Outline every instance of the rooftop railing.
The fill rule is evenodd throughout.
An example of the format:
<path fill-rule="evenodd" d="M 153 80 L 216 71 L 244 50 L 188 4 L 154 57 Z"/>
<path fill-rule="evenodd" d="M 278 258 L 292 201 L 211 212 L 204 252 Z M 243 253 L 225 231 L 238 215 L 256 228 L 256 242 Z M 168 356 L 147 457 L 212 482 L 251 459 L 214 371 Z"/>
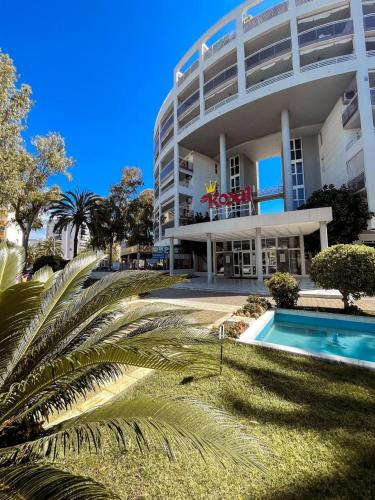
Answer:
<path fill-rule="evenodd" d="M 287 38 L 282 40 L 263 48 L 256 52 L 248 56 L 245 60 L 245 69 L 249 70 L 258 66 L 265 62 L 273 59 L 287 53 L 291 51 L 291 38 Z"/>
<path fill-rule="evenodd" d="M 226 34 L 222 37 L 216 42 L 208 49 L 204 52 L 203 59 L 207 60 L 222 49 L 225 46 L 229 43 L 236 38 L 236 31 L 232 31 L 232 32 Z"/>
<path fill-rule="evenodd" d="M 178 77 L 177 84 L 179 86 L 198 68 L 199 64 L 199 60 L 196 60 L 183 74 Z"/>
<path fill-rule="evenodd" d="M 289 3 L 288 1 L 285 1 L 271 8 L 266 10 L 260 14 L 254 17 L 245 18 L 243 22 L 243 29 L 245 33 L 252 29 L 256 28 L 258 26 L 283 13 L 288 11 Z"/>
<path fill-rule="evenodd" d="M 222 85 L 224 83 L 226 83 L 233 79 L 237 76 L 237 64 L 235 64 L 228 68 L 227 68 L 218 74 L 205 83 L 204 88 L 204 92 L 205 96 Z"/>
<path fill-rule="evenodd" d="M 330 23 L 314 28 L 312 28 L 301 33 L 298 38 L 300 47 L 304 47 L 309 45 L 326 41 L 335 38 L 354 34 L 353 33 L 353 22 L 350 18 L 345 20 L 341 20 Z"/>

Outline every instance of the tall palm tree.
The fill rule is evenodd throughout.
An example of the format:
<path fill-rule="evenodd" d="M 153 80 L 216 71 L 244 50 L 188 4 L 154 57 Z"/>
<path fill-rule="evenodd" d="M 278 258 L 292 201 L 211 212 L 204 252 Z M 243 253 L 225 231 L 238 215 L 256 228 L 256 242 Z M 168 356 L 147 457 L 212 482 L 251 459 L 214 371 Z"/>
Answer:
<path fill-rule="evenodd" d="M 35 246 L 35 253 L 36 257 L 47 256 L 54 256 L 63 257 L 63 253 L 62 248 L 61 241 L 56 240 L 52 235 L 38 242 Z"/>
<path fill-rule="evenodd" d="M 50 213 L 51 219 L 57 220 L 54 226 L 54 231 L 61 233 L 63 229 L 70 227 L 74 230 L 74 241 L 73 254 L 76 258 L 78 251 L 78 241 L 79 233 L 85 231 L 85 228 L 90 226 L 93 214 L 97 209 L 101 202 L 102 198 L 89 191 L 84 191 L 76 190 L 75 192 L 69 191 L 63 194 L 60 199 L 52 204 Z"/>
<path fill-rule="evenodd" d="M 202 352 L 201 344 L 215 342 L 208 333 L 189 322 L 189 311 L 182 311 L 178 315 L 174 306 L 152 303 L 147 305 L 129 300 L 132 296 L 175 284 L 180 278 L 149 272 L 119 272 L 83 289 L 83 283 L 100 259 L 90 253 L 81 254 L 67 265 L 64 270 L 54 273 L 48 267 L 40 269 L 29 282 L 20 282 L 23 260 L 20 250 L 2 244 L 0 251 L 0 499 L 24 498 L 79 499 L 117 498 L 115 494 L 91 479 L 73 475 L 46 464 L 44 459 L 54 460 L 70 450 L 77 453 L 84 447 L 93 452 L 100 450 L 104 438 L 112 436 L 120 449 L 127 451 L 132 444 L 146 453 L 153 447 L 164 450 L 171 458 L 175 449 L 196 451 L 198 455 L 244 466 L 258 463 L 261 446 L 247 435 L 239 424 L 226 414 L 200 402 L 162 397 L 156 399 L 145 397 L 131 400 L 120 398 L 58 424 L 48 423 L 51 413 L 68 408 L 94 388 L 117 378 L 128 365 L 171 371 L 194 373 L 215 373 L 218 369 L 217 355 Z"/>

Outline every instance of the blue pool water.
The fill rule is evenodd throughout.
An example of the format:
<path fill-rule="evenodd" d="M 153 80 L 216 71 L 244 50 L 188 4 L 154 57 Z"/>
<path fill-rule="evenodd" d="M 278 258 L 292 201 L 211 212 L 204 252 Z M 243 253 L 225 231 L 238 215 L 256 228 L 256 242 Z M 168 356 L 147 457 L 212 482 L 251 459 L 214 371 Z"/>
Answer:
<path fill-rule="evenodd" d="M 257 335 L 256 340 L 301 349 L 311 353 L 341 356 L 366 361 L 375 362 L 375 322 L 361 322 L 332 318 L 292 314 L 276 313 L 274 319 Z"/>

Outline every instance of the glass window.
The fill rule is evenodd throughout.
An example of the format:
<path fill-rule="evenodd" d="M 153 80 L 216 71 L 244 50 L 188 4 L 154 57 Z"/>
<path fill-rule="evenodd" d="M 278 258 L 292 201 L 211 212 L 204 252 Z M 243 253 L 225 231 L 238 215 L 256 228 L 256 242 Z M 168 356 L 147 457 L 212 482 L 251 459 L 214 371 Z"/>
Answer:
<path fill-rule="evenodd" d="M 223 251 L 224 247 L 224 243 L 222 242 L 216 242 L 216 251 L 219 252 Z"/>
<path fill-rule="evenodd" d="M 269 248 L 275 248 L 276 246 L 276 239 L 274 238 L 267 238 L 266 241 L 266 247 Z"/>
<path fill-rule="evenodd" d="M 250 241 L 248 240 L 243 240 L 242 243 L 242 250 L 250 250 Z"/>
<path fill-rule="evenodd" d="M 232 242 L 230 241 L 226 241 L 228 242 L 224 242 L 224 251 L 232 251 Z"/>
<path fill-rule="evenodd" d="M 216 270 L 217 274 L 223 274 L 224 272 L 224 255 L 222 254 L 218 254 L 216 258 Z"/>
<path fill-rule="evenodd" d="M 233 250 L 236 251 L 240 251 L 241 249 L 241 241 L 234 241 L 233 244 Z"/>

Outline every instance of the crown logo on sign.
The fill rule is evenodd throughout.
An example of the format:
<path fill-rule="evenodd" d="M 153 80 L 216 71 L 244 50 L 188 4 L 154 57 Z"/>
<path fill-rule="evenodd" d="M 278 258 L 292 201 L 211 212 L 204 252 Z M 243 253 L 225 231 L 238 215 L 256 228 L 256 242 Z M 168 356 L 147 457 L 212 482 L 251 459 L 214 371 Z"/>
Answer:
<path fill-rule="evenodd" d="M 206 193 L 208 194 L 211 193 L 215 193 L 217 190 L 217 185 L 218 185 L 217 181 L 213 182 L 214 181 L 211 181 L 207 184 L 205 184 Z"/>

